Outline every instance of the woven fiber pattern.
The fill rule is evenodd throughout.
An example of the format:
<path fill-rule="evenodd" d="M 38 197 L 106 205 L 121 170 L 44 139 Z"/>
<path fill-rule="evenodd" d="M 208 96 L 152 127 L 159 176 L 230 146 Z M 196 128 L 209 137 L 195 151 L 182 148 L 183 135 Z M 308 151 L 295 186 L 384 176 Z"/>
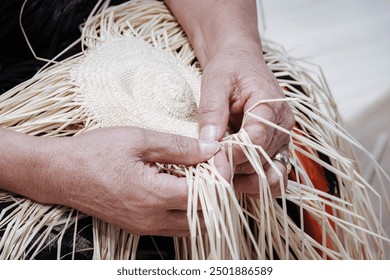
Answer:
<path fill-rule="evenodd" d="M 106 44 L 87 53 L 84 60 L 72 72 L 73 77 L 84 97 L 84 103 L 88 111 L 100 122 L 102 127 L 130 125 L 147 129 L 193 137 L 197 137 L 198 133 L 197 118 L 196 114 L 200 96 L 200 75 L 194 70 L 166 51 L 151 46 L 132 36 L 122 38 Z"/>
<path fill-rule="evenodd" d="M 259 177 L 259 200 L 235 191 L 234 180 L 227 182 L 219 173 L 212 159 L 193 166 L 180 166 L 156 163 L 161 172 L 167 172 L 186 177 L 188 189 L 188 203 L 187 216 L 191 238 L 174 238 L 173 250 L 177 259 L 385 259 L 384 251 L 390 244 L 390 239 L 382 226 L 382 218 L 390 214 L 388 194 L 390 178 L 371 157 L 368 162 L 376 169 L 376 178 L 382 190 L 381 194 L 363 178 L 354 156 L 354 150 L 366 151 L 341 126 L 338 112 L 324 79 L 315 66 L 291 58 L 279 46 L 263 40 L 264 60 L 277 79 L 285 95 L 282 99 L 261 100 L 262 103 L 287 102 L 295 115 L 296 125 L 291 132 L 256 115 L 249 110 L 244 114 L 243 125 L 249 119 L 258 121 L 290 136 L 289 156 L 292 167 L 286 188 L 281 187 L 281 197 L 272 197 L 261 158 L 276 170 L 275 164 L 261 146 L 254 145 L 243 127 L 237 134 L 229 134 L 220 142 L 227 152 L 230 167 L 233 171 L 232 146 L 239 145 Z M 146 0 L 131 0 L 120 6 L 108 7 L 108 1 L 99 1 L 100 5 L 83 26 L 81 40 L 84 51 L 72 58 L 47 67 L 31 79 L 0 96 L 0 126 L 31 135 L 56 137 L 71 136 L 106 126 L 130 125 L 197 138 L 196 112 L 200 90 L 200 69 L 188 40 L 180 26 L 162 1 Z M 55 205 L 42 205 L 25 198 L 0 191 L 0 204 L 5 210 L 0 213 L 0 259 L 14 259 L 33 258 L 51 242 L 62 243 L 62 235 L 74 225 L 74 240 L 77 244 L 78 222 L 84 215 L 73 209 Z M 92 221 L 93 241 L 93 259 L 133 259 L 136 255 L 139 237 L 94 217 Z M 64 227 L 57 240 L 51 238 L 54 225 Z M 384 211 L 377 214 L 373 206 L 383 204 Z M 200 220 L 205 220 L 207 231 L 201 233 Z M 57 258 L 64 255 L 59 248 Z M 74 246 L 72 254 L 79 250 Z"/>

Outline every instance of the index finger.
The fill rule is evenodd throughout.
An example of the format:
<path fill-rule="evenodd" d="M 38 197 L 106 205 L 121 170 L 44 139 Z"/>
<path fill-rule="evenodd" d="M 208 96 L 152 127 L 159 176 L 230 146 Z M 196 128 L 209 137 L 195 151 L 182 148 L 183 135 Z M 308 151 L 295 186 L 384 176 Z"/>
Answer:
<path fill-rule="evenodd" d="M 264 103 L 258 105 L 250 111 L 251 115 L 248 116 L 248 110 L 246 113 L 243 120 L 242 126 L 238 134 L 242 134 L 244 130 L 249 137 L 250 143 L 257 145 L 262 147 L 265 151 L 270 144 L 276 133 L 275 128 L 261 121 L 262 118 L 266 122 L 277 124 L 277 114 L 276 109 L 271 105 L 273 104 Z M 248 161 L 247 157 L 243 151 L 240 145 L 233 145 L 233 159 L 235 165 L 241 164 Z"/>

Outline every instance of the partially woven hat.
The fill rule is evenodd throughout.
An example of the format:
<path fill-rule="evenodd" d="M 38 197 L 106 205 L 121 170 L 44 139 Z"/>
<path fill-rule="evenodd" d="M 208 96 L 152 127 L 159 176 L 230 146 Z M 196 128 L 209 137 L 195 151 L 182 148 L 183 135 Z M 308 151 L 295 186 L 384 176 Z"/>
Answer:
<path fill-rule="evenodd" d="M 191 238 L 175 238 L 176 259 L 384 259 L 384 250 L 390 241 L 382 226 L 382 220 L 373 207 L 372 196 L 378 201 L 386 201 L 361 175 L 353 154 L 353 147 L 363 148 L 341 128 L 337 109 L 323 79 L 316 71 L 289 57 L 277 45 L 264 41 L 265 60 L 277 78 L 295 115 L 297 125 L 291 133 L 290 160 L 294 167 L 289 179 L 286 191 L 281 186 L 282 194 L 280 198 L 272 198 L 259 155 L 263 155 L 270 165 L 275 166 L 261 147 L 252 144 L 244 129 L 223 139 L 224 146 L 240 145 L 259 176 L 261 197 L 257 200 L 234 191 L 234 184 L 221 178 L 212 161 L 188 167 L 157 164 L 162 172 L 170 172 L 187 178 L 189 193 L 188 218 Z M 129 1 L 122 5 L 110 8 L 105 6 L 87 20 L 82 30 L 83 52 L 65 61 L 49 66 L 27 81 L 12 89 L 0 97 L 0 125 L 21 132 L 42 137 L 70 136 L 106 126 L 129 125 L 197 138 L 197 108 L 200 96 L 201 71 L 186 36 L 162 1 Z M 28 251 L 32 258 L 49 243 L 48 237 L 55 226 L 62 225 L 64 231 L 71 226 L 76 226 L 80 215 L 73 215 L 76 211 L 63 206 L 42 205 L 6 192 L 0 192 L 0 203 L 7 204 L 7 210 L 0 215 L 0 230 L 4 231 L 0 243 L 0 258 L 18 259 L 25 258 Z M 138 237 L 124 232 L 118 228 L 93 218 L 94 259 L 126 259 L 135 257 Z M 383 184 L 386 194 L 390 179 L 375 161 L 370 161 L 379 170 L 376 174 Z M 200 235 L 198 211 L 201 208 L 208 232 Z M 257 117 L 248 111 L 244 120 Z M 275 124 L 268 124 L 283 132 L 290 133 Z"/>
<path fill-rule="evenodd" d="M 123 38 L 116 39 L 86 53 L 83 59 L 72 71 L 71 76 L 75 83 L 83 94 L 84 102 L 90 112 L 102 126 L 115 126 L 130 125 L 158 131 L 193 137 L 197 137 L 198 132 L 197 115 L 197 107 L 200 97 L 200 75 L 198 71 L 185 65 L 181 60 L 167 51 L 156 48 L 133 36 L 124 36 Z"/>

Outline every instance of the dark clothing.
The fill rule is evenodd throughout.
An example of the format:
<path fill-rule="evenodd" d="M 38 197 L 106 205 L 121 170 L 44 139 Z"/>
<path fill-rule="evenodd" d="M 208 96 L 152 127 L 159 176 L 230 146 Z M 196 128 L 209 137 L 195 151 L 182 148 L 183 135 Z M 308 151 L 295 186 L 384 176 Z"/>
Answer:
<path fill-rule="evenodd" d="M 80 37 L 80 26 L 87 18 L 93 9 L 97 1 L 87 0 L 28 0 L 22 15 L 22 23 L 31 46 L 38 57 L 52 59 Z M 35 59 L 23 35 L 19 22 L 19 17 L 24 0 L 0 1 L 0 57 L 0 95 L 18 84 L 31 78 L 46 62 Z M 170 259 L 174 258 L 172 238 L 154 237 L 146 236 L 141 238 L 137 255 L 137 259 Z M 75 248 L 79 252 L 75 254 L 75 259 L 92 259 L 93 250 L 89 249 L 93 247 L 92 224 L 92 219 L 88 217 L 80 219 L 77 226 L 77 238 Z M 34 259 L 57 259 L 57 244 L 58 234 L 63 230 L 63 226 L 56 226 L 47 240 L 51 242 Z M 65 231 L 61 245 L 61 258 L 68 259 L 72 258 L 74 225 Z M 79 43 L 57 60 L 61 60 L 81 51 L 81 47 Z M 122 4 L 124 0 L 111 1 L 112 5 Z M 0 203 L 0 212 L 9 205 L 5 203 Z M 6 225 L 0 231 L 0 240 L 4 232 Z"/>

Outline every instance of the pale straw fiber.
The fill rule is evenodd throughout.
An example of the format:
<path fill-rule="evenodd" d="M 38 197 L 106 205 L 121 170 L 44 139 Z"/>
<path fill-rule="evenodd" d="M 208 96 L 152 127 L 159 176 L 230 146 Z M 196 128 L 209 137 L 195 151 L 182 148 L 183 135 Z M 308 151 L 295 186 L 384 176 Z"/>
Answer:
<path fill-rule="evenodd" d="M 281 185 L 282 195 L 278 198 L 272 198 L 259 155 L 263 156 L 274 169 L 274 163 L 260 146 L 253 145 L 244 129 L 235 134 L 227 134 L 222 142 L 232 167 L 231 148 L 235 144 L 241 147 L 259 176 L 260 199 L 256 200 L 235 191 L 232 182 L 226 182 L 217 171 L 212 160 L 190 167 L 157 164 L 162 172 L 170 172 L 188 179 L 188 221 L 191 234 L 190 238 L 175 238 L 176 259 L 383 259 L 390 241 L 382 226 L 390 211 L 387 195 L 389 191 L 389 178 L 372 159 L 371 164 L 376 167 L 376 175 L 383 189 L 376 189 L 363 178 L 353 153 L 354 149 L 364 150 L 342 127 L 334 102 L 318 69 L 289 57 L 277 45 L 264 41 L 265 58 L 284 91 L 286 98 L 279 100 L 263 100 L 262 103 L 287 101 L 294 112 L 297 125 L 291 133 L 246 111 L 244 122 L 252 117 L 291 136 L 289 152 L 295 178 L 290 177 L 286 189 Z M 21 132 L 42 137 L 64 137 L 107 126 L 131 125 L 158 131 L 197 137 L 197 108 L 200 96 L 201 71 L 186 36 L 162 1 L 129 1 L 122 5 L 109 8 L 104 2 L 87 21 L 82 30 L 83 53 L 62 62 L 54 62 L 29 80 L 12 89 L 0 97 L 0 125 Z M 83 214 L 66 207 L 42 205 L 12 194 L 0 192 L 0 202 L 9 205 L 0 215 L 0 230 L 4 232 L 0 242 L 0 259 L 23 259 L 27 256 L 33 257 L 49 243 L 48 238 L 54 227 L 61 225 L 64 229 L 76 225 Z M 96 259 L 135 259 L 139 237 L 94 218 L 93 223 L 94 244 L 92 256 Z M 314 183 L 312 174 L 306 169 L 308 160 L 332 178 L 330 192 L 319 189 Z M 202 210 L 207 232 L 200 235 L 200 222 L 197 209 Z M 320 236 L 315 236 L 306 228 L 309 223 L 317 225 Z M 373 207 L 380 203 L 385 211 L 377 214 Z M 287 206 L 296 208 L 296 218 L 292 218 Z M 61 242 L 64 232 L 60 232 L 53 242 Z M 75 230 L 74 243 L 78 238 Z M 58 258 L 63 257 L 59 250 Z"/>

